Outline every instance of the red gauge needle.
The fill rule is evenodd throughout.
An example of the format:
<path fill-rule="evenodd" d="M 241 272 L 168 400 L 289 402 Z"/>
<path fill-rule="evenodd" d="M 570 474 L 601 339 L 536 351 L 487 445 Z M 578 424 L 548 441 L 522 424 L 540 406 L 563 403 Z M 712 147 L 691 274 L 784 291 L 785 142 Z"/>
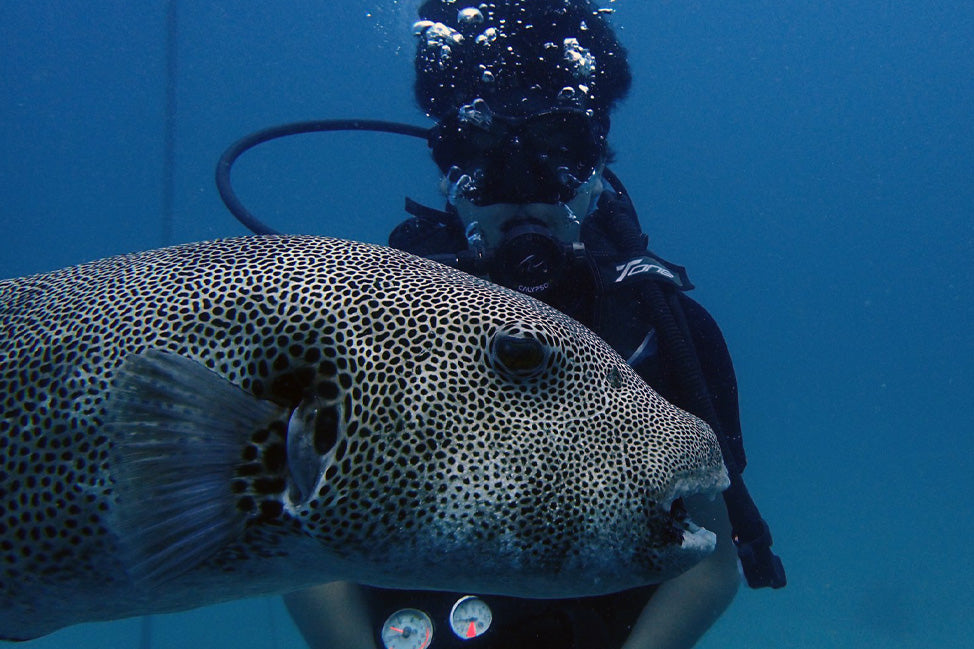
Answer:
<path fill-rule="evenodd" d="M 402 629 L 397 628 L 392 626 L 387 627 L 391 630 L 401 634 L 405 633 L 406 632 Z"/>
<path fill-rule="evenodd" d="M 476 632 L 475 623 L 471 622 L 468 628 L 467 633 L 467 638 L 472 638 L 477 636 Z"/>

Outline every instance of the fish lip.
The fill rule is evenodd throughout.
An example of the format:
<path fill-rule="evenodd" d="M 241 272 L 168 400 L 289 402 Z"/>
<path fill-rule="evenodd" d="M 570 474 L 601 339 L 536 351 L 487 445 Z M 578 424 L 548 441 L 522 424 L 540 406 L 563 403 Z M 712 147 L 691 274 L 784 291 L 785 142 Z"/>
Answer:
<path fill-rule="evenodd" d="M 699 495 L 714 498 L 730 486 L 730 480 L 725 468 L 722 463 L 717 469 L 687 473 L 675 476 L 670 482 L 670 488 L 667 496 L 660 501 L 660 508 L 666 511 L 670 510 L 676 500 Z"/>

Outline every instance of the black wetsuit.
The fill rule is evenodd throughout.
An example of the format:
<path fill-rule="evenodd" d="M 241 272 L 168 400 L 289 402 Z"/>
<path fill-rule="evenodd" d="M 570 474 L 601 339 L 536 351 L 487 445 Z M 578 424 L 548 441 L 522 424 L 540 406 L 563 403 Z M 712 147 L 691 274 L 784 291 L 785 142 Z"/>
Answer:
<path fill-rule="evenodd" d="M 646 238 L 639 232 L 634 213 L 620 215 L 620 210 L 632 210 L 627 198 L 603 196 L 598 209 L 583 222 L 581 240 L 600 260 L 591 267 L 615 269 L 591 282 L 590 294 L 578 296 L 577 286 L 584 285 L 586 278 L 571 278 L 575 299 L 554 299 L 552 304 L 590 327 L 618 351 L 657 392 L 674 404 L 692 412 L 691 401 L 676 374 L 677 370 L 669 357 L 665 337 L 658 335 L 654 306 L 644 297 L 645 282 L 656 282 L 665 301 L 676 300 L 683 314 L 709 395 L 724 435 L 739 445 L 740 431 L 736 378 L 726 344 L 716 323 L 706 310 L 683 292 L 690 287 L 682 268 L 657 259 L 664 274 L 646 272 L 637 281 L 615 282 L 618 276 L 626 273 L 626 263 L 645 252 Z M 534 600 L 485 595 L 481 597 L 494 614 L 490 628 L 481 636 L 467 640 L 455 636 L 448 623 L 451 607 L 460 597 L 476 593 L 451 593 L 364 588 L 377 636 L 384 619 L 401 608 L 415 608 L 426 612 L 436 625 L 431 649 L 609 649 L 621 647 L 656 587 L 650 586 L 603 596 L 554 600 Z M 390 235 L 390 245 L 421 255 L 454 252 L 466 243 L 456 216 L 429 210 L 427 215 L 408 220 Z"/>

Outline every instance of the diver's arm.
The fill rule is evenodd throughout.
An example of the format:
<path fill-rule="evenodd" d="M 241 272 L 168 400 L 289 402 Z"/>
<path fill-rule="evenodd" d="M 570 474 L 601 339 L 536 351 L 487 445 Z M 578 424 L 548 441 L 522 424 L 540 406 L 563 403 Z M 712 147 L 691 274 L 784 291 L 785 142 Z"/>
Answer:
<path fill-rule="evenodd" d="M 736 594 L 740 581 L 735 547 L 732 540 L 727 512 L 721 497 L 711 500 L 705 498 L 687 499 L 687 506 L 693 520 L 717 534 L 717 547 L 713 553 L 685 573 L 660 585 L 641 613 L 622 649 L 690 649 L 727 608 Z"/>
<path fill-rule="evenodd" d="M 372 628 L 361 590 L 356 584 L 348 582 L 334 582 L 284 595 L 284 601 L 291 616 L 310 649 L 376 649 Z"/>

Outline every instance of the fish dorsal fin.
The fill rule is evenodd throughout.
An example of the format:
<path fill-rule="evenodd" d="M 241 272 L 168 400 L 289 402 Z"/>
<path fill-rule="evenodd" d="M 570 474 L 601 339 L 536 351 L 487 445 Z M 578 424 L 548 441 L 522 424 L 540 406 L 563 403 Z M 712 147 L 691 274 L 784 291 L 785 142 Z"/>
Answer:
<path fill-rule="evenodd" d="M 283 415 L 284 409 L 270 402 L 259 400 L 195 360 L 157 349 L 127 356 L 116 371 L 106 409 L 106 427 L 112 439 L 111 471 L 117 491 L 115 518 L 122 560 L 130 576 L 144 587 L 165 582 L 196 567 L 242 536 L 248 514 L 237 507 L 237 499 L 231 489 L 235 468 L 242 463 L 241 452 L 254 430 Z"/>

